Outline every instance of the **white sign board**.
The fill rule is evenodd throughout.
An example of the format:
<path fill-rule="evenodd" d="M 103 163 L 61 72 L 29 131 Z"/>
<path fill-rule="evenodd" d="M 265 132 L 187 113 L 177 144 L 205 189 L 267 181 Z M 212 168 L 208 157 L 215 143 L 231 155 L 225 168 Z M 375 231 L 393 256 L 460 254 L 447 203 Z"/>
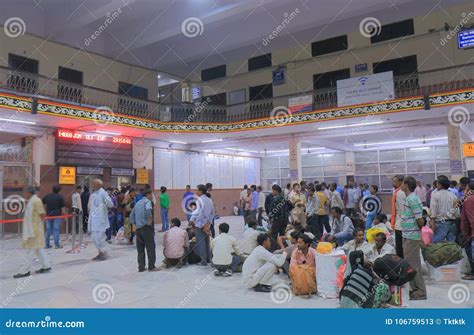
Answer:
<path fill-rule="evenodd" d="M 312 110 L 313 96 L 311 95 L 304 95 L 306 96 L 301 96 L 290 98 L 289 97 L 288 104 L 288 108 L 291 114 L 292 113 L 305 112 L 310 111 Z"/>
<path fill-rule="evenodd" d="M 356 77 L 337 81 L 337 93 L 338 107 L 388 100 L 394 100 L 394 92 L 393 71 L 385 72 L 371 75 Z"/>

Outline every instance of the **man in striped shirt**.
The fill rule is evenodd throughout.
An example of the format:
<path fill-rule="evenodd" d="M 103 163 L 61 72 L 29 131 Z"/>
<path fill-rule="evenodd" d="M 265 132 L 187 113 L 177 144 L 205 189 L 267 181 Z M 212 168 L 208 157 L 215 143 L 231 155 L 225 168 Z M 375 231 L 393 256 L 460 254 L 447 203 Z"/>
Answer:
<path fill-rule="evenodd" d="M 416 277 L 410 283 L 410 293 L 409 291 L 410 300 L 426 300 L 427 296 L 425 284 L 422 276 L 421 267 L 420 251 L 421 245 L 421 229 L 424 225 L 424 221 L 422 216 L 423 206 L 419 197 L 414 193 L 417 186 L 416 180 L 412 177 L 406 177 L 400 190 L 405 193 L 406 197 L 402 215 L 401 226 L 402 232 L 404 257 L 413 269 L 417 271 Z"/>

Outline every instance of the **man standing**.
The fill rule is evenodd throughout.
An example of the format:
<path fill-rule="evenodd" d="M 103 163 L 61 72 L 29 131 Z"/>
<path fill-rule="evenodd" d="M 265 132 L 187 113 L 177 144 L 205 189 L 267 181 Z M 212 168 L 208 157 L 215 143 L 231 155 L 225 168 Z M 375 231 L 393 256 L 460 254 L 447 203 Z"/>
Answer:
<path fill-rule="evenodd" d="M 378 208 L 376 207 L 378 206 L 374 206 L 374 207 L 371 211 L 367 211 L 365 227 L 365 230 L 370 229 L 374 220 L 377 215 L 377 211 L 378 209 L 380 213 L 382 207 Z M 378 190 L 378 186 L 376 185 L 371 185 L 369 189 L 370 193 L 370 195 L 373 199 L 377 199 L 377 201 L 381 204 L 382 204 L 381 200 L 378 196 L 377 194 Z"/>
<path fill-rule="evenodd" d="M 156 257 L 152 210 L 152 191 L 149 189 L 144 189 L 143 194 L 144 198 L 135 205 L 130 215 L 131 224 L 135 225 L 136 241 L 136 245 L 138 254 L 137 258 L 138 264 L 138 271 L 141 272 L 145 271 L 146 264 L 145 261 L 145 248 L 148 259 L 148 271 L 155 271 L 159 270 L 155 266 Z"/>
<path fill-rule="evenodd" d="M 306 211 L 307 219 L 306 218 L 307 223 L 307 227 L 310 232 L 315 236 L 319 236 L 318 218 L 317 211 L 319 206 L 318 203 L 318 198 L 315 194 L 315 189 L 312 187 L 308 189 L 308 195 Z M 317 185 L 315 186 L 319 186 L 321 185 Z"/>
<path fill-rule="evenodd" d="M 207 264 L 211 262 L 211 254 L 209 237 L 210 233 L 210 225 L 214 216 L 214 208 L 212 200 L 206 195 L 207 190 L 205 185 L 201 184 L 197 186 L 198 203 L 195 210 L 192 214 L 190 221 L 190 224 L 195 227 L 195 233 L 196 241 L 195 250 L 201 259 L 200 265 L 207 266 Z"/>
<path fill-rule="evenodd" d="M 250 204 L 250 213 L 247 221 L 248 223 L 248 220 L 256 220 L 257 218 L 257 214 L 259 198 L 259 194 L 258 194 L 256 185 L 251 185 Z"/>
<path fill-rule="evenodd" d="M 403 258 L 403 241 L 401 225 L 402 214 L 403 214 L 406 195 L 405 196 L 405 192 L 401 191 L 401 187 L 403 183 L 404 177 L 403 175 L 397 175 L 392 178 L 392 183 L 394 190 L 392 195 L 391 212 L 391 225 L 395 232 L 395 241 L 396 251 L 398 256 Z"/>
<path fill-rule="evenodd" d="M 462 235 L 464 239 L 463 244 L 470 263 L 471 270 L 469 275 L 464 276 L 462 279 L 467 280 L 474 280 L 474 181 L 470 181 L 468 188 L 465 189 L 464 196 L 466 197 L 463 203 L 463 208 L 461 214 L 461 229 Z"/>
<path fill-rule="evenodd" d="M 26 187 L 23 192 L 23 196 L 27 201 L 26 207 L 22 223 L 22 247 L 28 251 L 26 257 L 24 265 L 21 268 L 19 273 L 13 276 L 13 278 L 20 278 L 30 276 L 31 267 L 36 257 L 39 258 L 41 264 L 41 268 L 35 272 L 39 274 L 47 272 L 51 270 L 51 266 L 44 250 L 45 242 L 43 222 L 45 217 L 45 211 L 40 198 L 35 195 L 35 189 L 32 187 Z"/>
<path fill-rule="evenodd" d="M 65 208 L 65 204 L 63 196 L 59 194 L 61 189 L 59 185 L 55 185 L 52 189 L 52 193 L 48 194 L 43 198 L 43 202 L 46 207 L 46 216 L 60 216 L 66 214 Z M 51 233 L 53 230 L 55 247 L 56 249 L 64 247 L 60 243 L 59 233 L 60 229 L 60 226 L 64 219 L 62 218 L 53 218 L 46 220 L 46 249 L 50 248 L 50 239 Z"/>
<path fill-rule="evenodd" d="M 75 191 L 72 195 L 71 197 L 72 203 L 72 210 L 73 214 L 77 215 L 76 222 L 76 232 L 78 232 L 80 227 L 79 222 L 79 218 L 80 218 L 79 214 L 82 213 L 81 191 L 82 189 L 81 185 L 77 185 Z"/>
<path fill-rule="evenodd" d="M 262 226 L 263 215 L 265 206 L 265 201 L 266 199 L 265 194 L 262 189 L 262 186 L 258 186 L 257 189 L 259 197 L 258 204 L 258 215 L 257 224 L 260 226 Z"/>
<path fill-rule="evenodd" d="M 161 194 L 159 200 L 160 198 L 160 212 L 162 225 L 162 229 L 159 231 L 163 232 L 167 231 L 169 228 L 169 223 L 168 212 L 170 204 L 170 201 L 168 196 L 166 192 L 167 190 L 166 186 L 161 186 L 160 190 Z"/>
<path fill-rule="evenodd" d="M 410 283 L 410 293 L 409 291 L 410 300 L 427 300 L 427 295 L 426 288 L 422 274 L 420 254 L 421 242 L 421 229 L 424 225 L 424 220 L 422 215 L 423 207 L 420 199 L 414 192 L 417 185 L 416 180 L 412 177 L 406 177 L 403 182 L 401 190 L 405 193 L 406 197 L 402 217 L 401 224 L 403 240 L 403 250 L 405 258 L 409 264 L 417 273 L 415 277 Z"/>
<path fill-rule="evenodd" d="M 194 201 L 194 194 L 195 193 L 191 192 L 191 188 L 190 185 L 186 185 L 186 190 L 183 195 L 183 201 L 182 199 L 183 205 L 184 210 L 185 208 L 186 218 L 187 216 L 187 221 L 189 221 L 191 217 L 191 214 L 189 214 L 190 203 L 193 199 Z"/>
<path fill-rule="evenodd" d="M 346 206 L 346 214 L 349 216 L 355 216 L 356 212 L 355 207 L 359 199 L 359 194 L 358 189 L 355 188 L 353 182 L 350 182 L 347 191 L 347 202 L 345 208 Z"/>
<path fill-rule="evenodd" d="M 318 184 L 316 187 L 316 195 L 318 199 L 318 205 L 316 213 L 317 213 L 317 225 L 319 232 L 319 237 L 323 236 L 325 229 L 328 234 L 331 230 L 329 223 L 329 201 L 322 189 L 322 184 Z"/>
<path fill-rule="evenodd" d="M 301 193 L 300 188 L 300 184 L 294 182 L 293 186 L 293 190 L 289 196 L 289 200 L 295 208 L 291 211 L 293 223 L 299 223 L 304 227 L 306 224 L 305 208 L 306 206 L 306 199 L 305 195 Z"/>
<path fill-rule="evenodd" d="M 245 199 L 247 196 L 248 190 L 247 192 L 248 186 L 249 185 L 244 185 L 243 189 L 240 193 L 239 202 L 240 200 L 240 206 L 242 211 L 242 215 L 244 216 L 245 210 Z"/>
<path fill-rule="evenodd" d="M 452 242 L 454 242 L 456 238 L 456 226 L 455 221 L 458 210 L 455 206 L 457 202 L 457 198 L 456 195 L 448 190 L 450 186 L 450 180 L 442 178 L 438 179 L 439 191 L 433 194 L 432 195 L 430 203 L 430 210 L 431 218 L 430 225 L 434 233 L 432 242 L 435 243 L 446 240 Z"/>
<path fill-rule="evenodd" d="M 112 201 L 105 190 L 102 187 L 102 180 L 96 178 L 92 183 L 94 192 L 92 193 L 89 204 L 89 228 L 91 232 L 91 238 L 98 251 L 98 255 L 91 260 L 103 261 L 107 258 L 106 249 L 106 236 L 105 231 L 109 226 L 108 213 L 108 209 L 113 207 Z"/>
<path fill-rule="evenodd" d="M 334 184 L 331 184 L 329 188 L 331 196 L 330 201 L 330 206 L 331 208 L 336 207 L 340 207 L 338 208 L 344 209 L 344 205 L 342 200 L 340 192 L 337 191 L 337 186 L 334 182 Z"/>
<path fill-rule="evenodd" d="M 89 218 L 88 207 L 89 199 L 90 197 L 89 186 L 85 185 L 84 190 L 81 195 L 81 204 L 83 211 L 83 233 L 87 232 L 88 226 L 88 216 Z"/>
<path fill-rule="evenodd" d="M 287 201 L 281 193 L 282 193 L 281 187 L 278 185 L 272 185 L 272 197 L 270 205 L 268 214 L 271 220 L 271 234 L 275 241 L 277 237 L 285 234 L 285 231 L 288 224 L 288 206 Z"/>

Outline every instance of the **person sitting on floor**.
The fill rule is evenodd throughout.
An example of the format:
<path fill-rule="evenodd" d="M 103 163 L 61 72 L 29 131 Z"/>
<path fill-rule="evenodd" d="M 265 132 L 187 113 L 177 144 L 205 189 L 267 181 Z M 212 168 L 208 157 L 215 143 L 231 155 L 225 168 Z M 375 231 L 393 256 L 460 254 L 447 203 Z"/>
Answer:
<path fill-rule="evenodd" d="M 391 297 L 389 288 L 387 284 L 377 278 L 371 269 L 369 264 L 364 258 L 364 253 L 360 250 L 350 252 L 349 256 L 349 260 L 351 271 L 349 275 L 344 280 L 343 286 L 339 294 L 341 308 L 378 308 L 388 301 Z"/>
<path fill-rule="evenodd" d="M 395 248 L 391 245 L 387 243 L 387 238 L 385 233 L 381 232 L 382 233 L 378 233 L 375 237 L 375 243 L 372 247 L 366 254 L 368 261 L 373 264 L 377 258 L 383 257 L 384 255 L 389 254 L 396 254 Z"/>
<path fill-rule="evenodd" d="M 341 248 L 348 254 L 353 251 L 358 250 L 362 250 L 366 255 L 368 251 L 369 251 L 371 246 L 370 245 L 366 240 L 365 242 L 364 230 L 361 228 L 356 228 L 354 231 L 353 236 L 354 238 L 348 242 L 344 244 Z"/>
<path fill-rule="evenodd" d="M 297 248 L 293 252 L 291 258 L 289 270 L 289 275 L 291 279 L 293 295 L 308 296 L 316 292 L 316 275 L 315 271 L 316 263 L 315 265 L 316 250 L 311 247 L 312 241 L 314 240 L 304 233 L 297 236 Z"/>
<path fill-rule="evenodd" d="M 243 265 L 242 272 L 243 281 L 247 288 L 254 288 L 255 291 L 260 292 L 271 292 L 271 287 L 270 282 L 278 267 L 281 267 L 284 263 L 288 254 L 284 252 L 280 255 L 275 255 L 267 250 L 271 247 L 270 237 L 266 234 L 263 233 L 258 236 L 257 241 L 258 245 L 246 260 Z"/>
<path fill-rule="evenodd" d="M 286 251 L 287 257 L 282 267 L 285 273 L 289 274 L 289 268 L 292 254 L 295 249 L 297 249 L 297 242 L 298 236 L 302 233 L 295 229 L 291 229 L 293 230 L 288 231 L 286 236 L 279 236 L 277 242 L 280 248 L 280 249 L 274 251 L 273 254 L 281 254 Z"/>
<path fill-rule="evenodd" d="M 177 218 L 173 218 L 171 221 L 171 229 L 165 232 L 163 238 L 163 253 L 165 257 L 163 261 L 167 269 L 168 268 L 176 265 L 179 269 L 186 262 L 186 258 L 187 252 L 189 248 L 189 236 L 187 231 L 180 228 L 182 222 Z"/>
<path fill-rule="evenodd" d="M 257 224 L 256 220 L 250 219 L 249 220 L 246 226 L 248 226 L 245 230 L 243 234 L 242 249 L 243 254 L 251 255 L 252 251 L 257 247 L 257 238 L 261 233 L 262 232 L 257 230 Z"/>
<path fill-rule="evenodd" d="M 310 266 L 315 267 L 315 260 L 316 250 L 311 247 L 312 239 L 308 235 L 304 234 L 300 234 L 297 238 L 297 248 L 292 252 L 291 256 L 290 267 L 294 265 L 301 265 L 306 264 Z"/>
<path fill-rule="evenodd" d="M 332 224 L 332 228 L 330 234 L 326 236 L 324 240 L 328 242 L 337 242 L 338 246 L 342 246 L 353 238 L 354 225 L 353 224 L 351 218 L 343 214 L 342 209 L 338 207 L 333 207 L 331 210 Z"/>
<path fill-rule="evenodd" d="M 227 277 L 232 276 L 234 272 L 236 272 L 238 266 L 242 264 L 243 260 L 241 256 L 241 252 L 238 246 L 235 238 L 228 234 L 229 230 L 229 226 L 226 222 L 219 225 L 219 235 L 211 241 L 211 247 L 213 256 L 212 261 L 214 268 L 214 274 L 217 276 L 222 276 Z"/>

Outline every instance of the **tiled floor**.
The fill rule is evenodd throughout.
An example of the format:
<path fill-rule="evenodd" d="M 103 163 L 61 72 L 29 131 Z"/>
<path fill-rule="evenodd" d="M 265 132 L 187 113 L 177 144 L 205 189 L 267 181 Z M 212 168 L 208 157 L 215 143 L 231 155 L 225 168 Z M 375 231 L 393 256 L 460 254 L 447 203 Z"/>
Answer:
<path fill-rule="evenodd" d="M 283 296 L 283 303 L 275 303 L 269 294 L 255 292 L 242 287 L 240 273 L 228 278 L 214 277 L 210 267 L 186 266 L 181 269 L 173 269 L 150 273 L 137 273 L 135 246 L 116 244 L 110 246 L 110 259 L 103 262 L 94 262 L 90 260 L 97 253 L 92 244 L 77 254 L 65 253 L 70 247 L 70 243 L 65 243 L 65 249 L 48 249 L 47 253 L 53 265 L 53 272 L 20 279 L 13 279 L 11 275 L 16 274 L 23 259 L 23 252 L 18 239 L 0 240 L 0 300 L 3 307 L 42 307 L 46 308 L 75 307 L 140 307 L 229 308 L 277 308 L 281 307 L 312 308 L 337 308 L 339 302 L 335 299 L 325 299 L 315 296 L 309 299 Z M 452 284 L 428 284 L 429 299 L 425 301 L 408 302 L 408 307 L 418 307 L 449 308 L 468 307 L 474 305 L 474 294 L 470 293 L 471 299 L 455 305 L 448 297 L 448 292 Z M 219 222 L 228 222 L 231 227 L 230 233 L 239 239 L 243 230 L 243 222 L 241 217 L 224 217 Z M 162 261 L 162 233 L 157 233 L 157 259 Z M 288 283 L 288 279 L 283 275 L 274 276 L 275 283 Z M 474 291 L 474 283 L 462 282 L 470 291 Z"/>

